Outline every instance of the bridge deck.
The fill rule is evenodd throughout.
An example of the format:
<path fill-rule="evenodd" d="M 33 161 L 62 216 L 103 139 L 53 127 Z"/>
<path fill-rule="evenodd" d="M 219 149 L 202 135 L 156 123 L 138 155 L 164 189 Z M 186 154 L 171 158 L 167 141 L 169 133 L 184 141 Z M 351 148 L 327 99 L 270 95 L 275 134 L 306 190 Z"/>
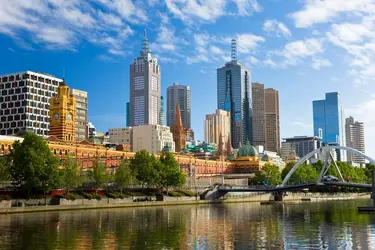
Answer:
<path fill-rule="evenodd" d="M 231 188 L 233 187 L 219 187 L 218 190 L 220 192 L 277 192 L 288 191 L 301 190 L 307 188 L 309 188 L 315 186 L 336 186 L 351 187 L 356 188 L 369 189 L 369 191 L 372 187 L 371 185 L 367 184 L 346 183 L 344 182 L 325 182 L 320 184 L 314 183 L 304 184 L 285 186 L 279 186 L 269 187 L 265 186 L 249 187 L 242 187 L 244 188 L 237 187 Z"/>

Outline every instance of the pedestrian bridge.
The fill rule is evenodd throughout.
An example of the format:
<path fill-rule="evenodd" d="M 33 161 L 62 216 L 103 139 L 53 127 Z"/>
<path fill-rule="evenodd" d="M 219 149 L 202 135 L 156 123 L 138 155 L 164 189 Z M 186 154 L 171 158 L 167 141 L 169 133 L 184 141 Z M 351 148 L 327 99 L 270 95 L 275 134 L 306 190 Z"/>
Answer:
<path fill-rule="evenodd" d="M 337 146 L 329 145 L 315 150 L 300 159 L 293 167 L 289 172 L 280 185 L 274 186 L 260 186 L 238 187 L 230 187 L 222 186 L 218 187 L 217 191 L 222 194 L 230 192 L 270 192 L 275 194 L 275 200 L 277 195 L 282 197 L 283 192 L 292 191 L 302 190 L 308 188 L 316 186 L 324 186 L 328 187 L 330 186 L 345 187 L 358 188 L 365 189 L 370 191 L 374 187 L 373 193 L 375 199 L 375 177 L 373 176 L 372 184 L 356 183 L 351 183 L 345 181 L 337 164 L 332 154 L 332 150 L 344 150 L 351 153 L 358 155 L 366 159 L 371 163 L 375 164 L 375 160 L 359 151 L 355 149 L 347 147 L 341 146 Z M 288 181 L 296 170 L 306 161 L 316 154 L 319 154 L 320 158 L 324 160 L 324 163 L 319 177 L 315 183 L 302 184 L 292 185 L 288 185 Z M 332 164 L 332 162 L 339 176 L 339 182 L 330 182 L 324 181 L 324 177 Z M 375 175 L 375 172 L 372 174 Z"/>

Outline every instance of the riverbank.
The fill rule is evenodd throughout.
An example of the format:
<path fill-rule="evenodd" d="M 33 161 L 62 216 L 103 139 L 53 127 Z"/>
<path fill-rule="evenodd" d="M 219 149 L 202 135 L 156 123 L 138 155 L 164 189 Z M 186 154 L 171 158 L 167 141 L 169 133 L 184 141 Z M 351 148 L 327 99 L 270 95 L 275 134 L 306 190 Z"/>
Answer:
<path fill-rule="evenodd" d="M 97 209 L 120 208 L 139 207 L 162 206 L 189 205 L 204 204 L 230 203 L 243 202 L 269 202 L 273 203 L 273 200 L 270 194 L 252 194 L 250 195 L 238 194 L 234 196 L 223 197 L 223 199 L 211 200 L 199 200 L 199 197 L 189 197 L 189 199 L 183 199 L 184 197 L 173 200 L 169 199 L 162 201 L 149 201 L 135 202 L 132 200 L 125 200 L 121 201 L 116 199 L 109 199 L 99 201 L 95 200 L 91 200 L 72 202 L 63 201 L 61 205 L 40 205 L 16 207 L 4 207 L 5 202 L 13 203 L 18 201 L 4 201 L 0 202 L 0 206 L 3 202 L 3 208 L 0 207 L 0 214 L 23 213 L 36 212 L 59 211 L 76 210 Z M 308 201 L 313 202 L 329 200 L 370 199 L 370 194 L 364 193 L 336 193 L 332 194 L 324 193 L 287 193 L 283 202 L 306 202 Z"/>

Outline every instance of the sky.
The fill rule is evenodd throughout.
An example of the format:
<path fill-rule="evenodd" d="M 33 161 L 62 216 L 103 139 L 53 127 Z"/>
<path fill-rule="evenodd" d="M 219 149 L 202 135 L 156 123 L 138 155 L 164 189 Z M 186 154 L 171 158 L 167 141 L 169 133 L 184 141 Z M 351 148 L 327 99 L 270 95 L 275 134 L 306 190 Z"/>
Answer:
<path fill-rule="evenodd" d="M 60 77 L 65 73 L 65 80 L 70 87 L 87 91 L 89 96 L 89 119 L 99 131 L 106 131 L 110 128 L 126 126 L 126 103 L 129 99 L 129 67 L 142 48 L 143 30 L 147 30 L 152 55 L 158 59 L 161 66 L 162 95 L 166 97 L 166 89 L 175 82 L 191 87 L 192 126 L 197 139 L 204 139 L 204 120 L 206 115 L 216 111 L 216 70 L 230 60 L 230 40 L 235 37 L 238 42 L 238 58 L 251 72 L 252 82 L 259 82 L 270 88 L 279 89 L 280 111 L 280 126 L 282 138 L 300 135 L 313 135 L 312 118 L 312 100 L 324 99 L 325 92 L 339 92 L 346 117 L 351 116 L 365 124 L 366 153 L 375 158 L 375 87 L 373 83 L 375 76 L 375 0 L 297 0 L 293 1 L 277 0 L 142 0 L 0 0 L 0 74 L 29 70 L 48 73 Z"/>

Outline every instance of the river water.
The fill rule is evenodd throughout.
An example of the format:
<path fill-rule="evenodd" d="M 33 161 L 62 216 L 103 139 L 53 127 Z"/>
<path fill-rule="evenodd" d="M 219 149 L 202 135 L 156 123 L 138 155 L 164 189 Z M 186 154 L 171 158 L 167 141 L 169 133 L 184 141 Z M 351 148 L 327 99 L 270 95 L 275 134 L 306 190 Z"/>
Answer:
<path fill-rule="evenodd" d="M 261 205 L 257 203 L 239 203 L 139 208 L 133 208 L 35 213 L 0 215 L 0 249 L 150 249 L 154 250 L 159 249 L 368 249 L 375 248 L 375 214 L 358 214 L 357 206 L 370 205 L 370 200 L 352 200 L 350 201 L 339 201 L 292 203 L 283 203 L 268 205 Z"/>

